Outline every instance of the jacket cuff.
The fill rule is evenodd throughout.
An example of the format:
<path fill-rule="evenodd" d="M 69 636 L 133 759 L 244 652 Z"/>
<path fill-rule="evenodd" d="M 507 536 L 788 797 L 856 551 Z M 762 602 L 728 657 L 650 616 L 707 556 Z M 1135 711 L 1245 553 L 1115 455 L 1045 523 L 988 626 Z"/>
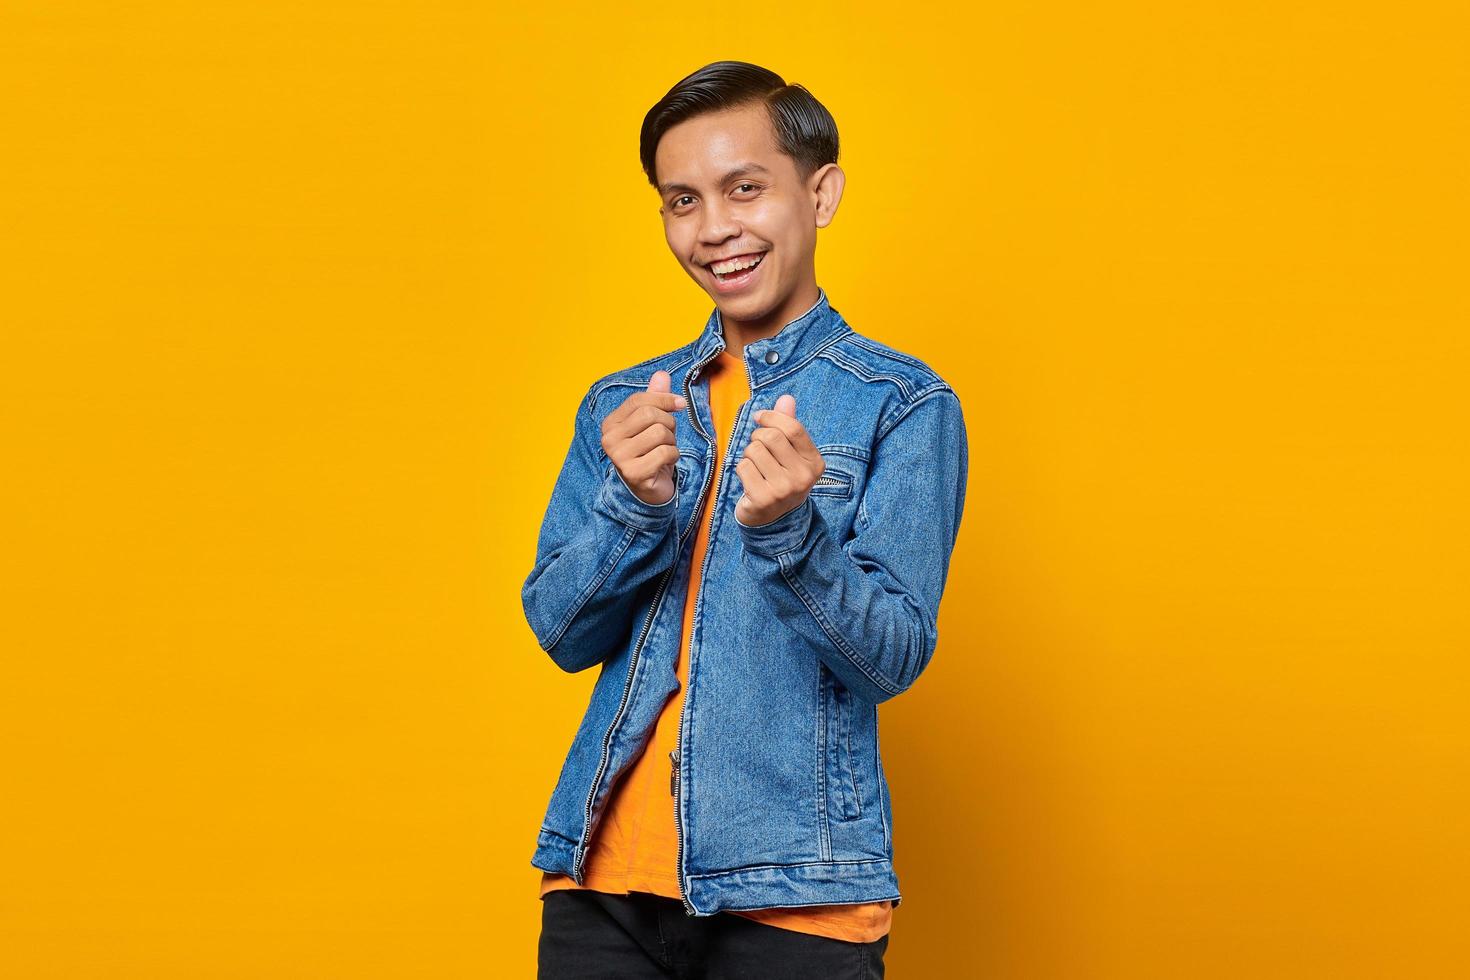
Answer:
<path fill-rule="evenodd" d="M 659 530 L 673 521 L 677 508 L 678 489 L 676 483 L 673 494 L 668 500 L 660 504 L 650 504 L 638 497 L 623 479 L 616 466 L 610 464 L 608 476 L 604 479 L 599 496 L 600 509 L 618 521 L 632 528 L 643 530 Z"/>
<path fill-rule="evenodd" d="M 735 518 L 747 551 L 773 558 L 797 548 L 805 539 L 810 528 L 813 512 L 813 505 L 809 495 L 800 505 L 769 522 L 759 525 L 748 525 Z"/>

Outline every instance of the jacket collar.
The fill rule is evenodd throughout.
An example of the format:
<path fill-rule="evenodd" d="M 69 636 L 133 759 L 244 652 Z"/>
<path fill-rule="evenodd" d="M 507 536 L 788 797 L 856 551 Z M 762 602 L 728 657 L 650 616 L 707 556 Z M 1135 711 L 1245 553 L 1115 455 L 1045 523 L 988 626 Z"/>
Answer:
<path fill-rule="evenodd" d="M 850 327 L 831 305 L 824 289 L 819 286 L 819 297 L 807 311 L 787 323 L 774 335 L 748 344 L 744 347 L 744 360 L 750 387 L 754 388 L 763 382 L 785 374 L 807 360 L 809 356 L 839 334 L 850 331 Z M 695 346 L 693 364 L 702 365 L 726 347 L 723 322 L 717 306 L 711 313 Z"/>

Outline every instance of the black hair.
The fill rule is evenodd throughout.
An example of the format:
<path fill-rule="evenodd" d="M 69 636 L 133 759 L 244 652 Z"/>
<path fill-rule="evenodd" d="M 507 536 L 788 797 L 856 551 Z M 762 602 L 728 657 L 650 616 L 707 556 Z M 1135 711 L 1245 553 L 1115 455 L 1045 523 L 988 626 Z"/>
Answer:
<path fill-rule="evenodd" d="M 759 103 L 765 104 L 779 148 L 794 160 L 799 177 L 803 182 L 820 167 L 838 160 L 839 140 L 836 124 L 830 112 L 801 84 L 787 84 L 776 72 L 743 61 L 720 61 L 704 66 L 676 83 L 645 115 L 640 134 L 640 156 L 644 172 L 655 190 L 659 184 L 655 169 L 655 152 L 660 139 L 672 126 L 699 115 Z"/>

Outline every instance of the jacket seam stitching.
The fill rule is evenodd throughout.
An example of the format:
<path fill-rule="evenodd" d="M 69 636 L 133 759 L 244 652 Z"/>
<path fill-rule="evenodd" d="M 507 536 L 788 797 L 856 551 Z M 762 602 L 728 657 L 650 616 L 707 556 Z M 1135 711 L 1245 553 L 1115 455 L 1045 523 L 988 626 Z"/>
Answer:
<path fill-rule="evenodd" d="M 721 906 L 720 912 L 745 911 L 774 908 L 803 908 L 824 906 L 830 903 L 823 901 L 816 902 L 796 903 L 765 903 L 747 906 Z M 864 900 L 877 902 L 886 901 L 892 901 L 896 903 L 901 895 L 895 894 Z"/>
<path fill-rule="evenodd" d="M 580 612 L 582 608 L 612 572 L 621 558 L 626 552 L 637 532 L 637 529 L 629 528 L 623 534 L 618 546 L 613 551 L 598 573 L 584 589 L 552 633 L 552 638 L 544 649 L 549 653 L 564 636 L 570 625 Z"/>
<path fill-rule="evenodd" d="M 957 401 L 959 397 L 946 382 L 941 381 L 933 384 L 917 393 L 912 400 L 895 410 L 893 419 L 881 426 L 874 439 L 874 453 L 876 456 L 878 444 L 905 418 L 920 405 L 936 395 L 948 392 L 955 395 Z"/>
<path fill-rule="evenodd" d="M 854 726 L 854 709 L 851 692 L 844 690 L 842 696 L 842 715 L 843 719 L 842 732 L 844 742 L 845 762 L 852 792 L 853 815 L 855 819 L 862 816 L 860 783 L 857 774 L 857 768 L 854 764 L 851 733 Z"/>
<path fill-rule="evenodd" d="M 812 600 L 794 576 L 790 574 L 784 552 L 776 556 L 783 577 L 810 611 L 821 627 L 841 653 L 855 666 L 859 668 L 875 685 L 887 693 L 896 696 L 901 690 L 882 677 L 868 662 L 849 647 L 846 641 L 830 624 L 826 616 Z"/>
<path fill-rule="evenodd" d="M 891 863 L 888 857 L 844 860 L 843 859 L 788 863 L 772 863 L 739 867 L 710 872 L 687 874 L 689 880 L 721 877 L 767 870 L 787 870 L 812 867 L 817 868 L 836 866 L 869 865 L 883 865 Z"/>
<path fill-rule="evenodd" d="M 548 834 L 575 845 L 578 841 L 548 826 L 543 823 L 540 828 L 542 833 Z"/>
<path fill-rule="evenodd" d="M 826 700 L 823 689 L 822 667 L 818 663 L 816 672 L 818 705 L 815 762 L 816 810 L 819 832 L 819 859 L 824 860 L 831 860 L 831 843 L 827 809 L 826 792 L 827 788 L 828 746 L 826 707 Z"/>
<path fill-rule="evenodd" d="M 873 339 L 853 331 L 853 344 L 882 357 L 912 366 L 924 372 L 934 374 L 934 369 L 918 358 L 888 347 Z"/>
<path fill-rule="evenodd" d="M 596 403 L 604 391 L 613 386 L 625 386 L 646 388 L 649 379 L 624 379 L 616 377 L 604 377 L 593 383 L 588 390 L 591 400 L 591 408 L 595 421 Z M 685 365 L 693 362 L 692 343 L 673 351 L 650 358 L 622 370 L 617 374 L 623 374 L 654 363 L 668 357 L 682 354 L 685 350 L 690 350 L 690 355 L 676 361 L 667 368 L 660 368 L 673 376 L 674 372 Z"/>
<path fill-rule="evenodd" d="M 883 380 L 891 381 L 898 389 L 903 397 L 908 398 L 912 396 L 913 389 L 905 379 L 898 375 L 870 371 L 863 366 L 833 349 L 827 348 L 820 352 L 821 356 L 866 383 Z"/>
<path fill-rule="evenodd" d="M 882 767 L 879 730 L 879 719 L 876 714 L 876 707 L 873 707 L 874 715 L 872 729 L 872 740 L 875 780 L 875 797 L 880 819 L 883 829 L 885 851 L 891 847 L 891 835 L 886 811 L 887 805 L 885 790 L 886 778 Z"/>

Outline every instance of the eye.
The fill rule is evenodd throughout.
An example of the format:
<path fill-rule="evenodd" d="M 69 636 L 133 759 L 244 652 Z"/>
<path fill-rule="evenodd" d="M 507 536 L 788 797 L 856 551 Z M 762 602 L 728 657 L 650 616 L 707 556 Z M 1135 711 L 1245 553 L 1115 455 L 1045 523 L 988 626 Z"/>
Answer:
<path fill-rule="evenodd" d="M 673 205 L 677 208 L 680 204 L 680 202 L 691 196 L 687 195 L 683 195 L 673 200 Z"/>
<path fill-rule="evenodd" d="M 756 188 L 757 185 L 755 185 L 752 183 L 746 182 L 739 185 L 738 184 L 738 188 L 742 188 L 747 187 Z"/>

